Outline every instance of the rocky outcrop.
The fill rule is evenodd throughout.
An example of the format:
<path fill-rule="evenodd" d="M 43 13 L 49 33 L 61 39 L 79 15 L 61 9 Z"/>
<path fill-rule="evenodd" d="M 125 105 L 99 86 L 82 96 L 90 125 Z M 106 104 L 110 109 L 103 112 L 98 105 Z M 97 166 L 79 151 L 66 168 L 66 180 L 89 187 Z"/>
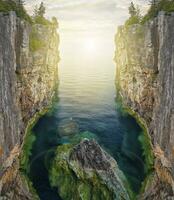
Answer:
<path fill-rule="evenodd" d="M 58 82 L 58 62 L 59 58 L 58 47 L 59 39 L 56 31 L 57 27 L 52 23 L 48 25 L 35 24 L 31 24 L 17 17 L 14 11 L 5 14 L 0 12 L 0 192 L 1 196 L 0 199 L 30 199 L 31 195 L 27 195 L 27 184 L 25 188 L 18 170 L 19 166 L 19 160 L 18 160 L 21 150 L 22 143 L 24 138 L 25 130 L 30 119 L 39 111 L 43 108 L 49 105 L 55 93 Z M 18 192 L 23 192 L 24 196 L 21 196 Z"/>
<path fill-rule="evenodd" d="M 100 147 L 98 143 L 93 140 L 83 139 L 80 143 L 74 146 L 67 144 L 58 147 L 56 153 L 55 157 L 50 170 L 50 181 L 53 187 L 58 187 L 59 195 L 64 199 L 68 199 L 85 200 L 89 199 L 94 200 L 99 200 L 103 199 L 112 200 L 116 199 L 118 200 L 123 199 L 128 200 L 129 198 L 127 192 L 123 183 L 123 179 L 126 183 L 126 181 L 122 173 L 118 168 L 116 161 L 107 153 Z"/>
<path fill-rule="evenodd" d="M 119 27 L 116 37 L 116 53 L 117 73 L 116 82 L 118 95 L 121 96 L 124 104 L 130 107 L 142 117 L 147 125 L 153 146 L 155 158 L 155 174 L 152 182 L 149 183 L 142 198 L 145 199 L 174 199 L 174 61 L 174 14 L 167 15 L 163 12 L 160 12 L 156 18 L 143 25 L 135 24 L 137 25 Z"/>

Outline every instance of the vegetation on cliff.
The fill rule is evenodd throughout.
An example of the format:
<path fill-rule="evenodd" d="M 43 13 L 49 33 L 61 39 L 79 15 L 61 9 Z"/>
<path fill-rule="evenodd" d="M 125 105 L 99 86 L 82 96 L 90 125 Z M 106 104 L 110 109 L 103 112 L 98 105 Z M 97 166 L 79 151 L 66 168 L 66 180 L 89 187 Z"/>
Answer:
<path fill-rule="evenodd" d="M 37 31 L 35 27 L 34 26 L 30 34 L 30 38 L 29 43 L 30 51 L 34 52 L 39 50 L 45 47 L 46 46 L 46 42 L 42 40 L 39 36 Z"/>
<path fill-rule="evenodd" d="M 46 41 L 42 40 L 40 36 L 39 34 L 38 36 L 38 32 L 34 26 L 36 24 L 38 25 L 42 25 L 46 27 L 50 27 L 52 26 L 56 28 L 58 27 L 58 23 L 56 18 L 54 17 L 53 16 L 52 21 L 47 20 L 44 15 L 45 15 L 46 8 L 45 7 L 43 3 L 42 1 L 39 7 L 36 6 L 34 11 L 34 15 L 32 19 L 33 21 L 33 26 L 32 30 L 30 34 L 30 39 L 29 43 L 30 49 L 33 53 L 34 52 L 44 48 L 46 45 Z"/>
<path fill-rule="evenodd" d="M 116 107 L 122 115 L 129 115 L 129 114 L 135 118 L 137 122 L 141 127 L 143 131 L 142 130 L 142 134 L 138 138 L 142 145 L 143 153 L 143 155 L 145 159 L 145 170 L 146 174 L 151 173 L 152 169 L 153 171 L 154 161 L 154 157 L 153 153 L 152 146 L 148 132 L 148 127 L 147 129 L 146 124 L 142 118 L 134 111 L 129 107 L 125 105 L 122 98 L 119 94 L 119 86 L 117 92 L 118 93 L 117 96 L 116 100 L 117 102 L 117 107 Z"/>
<path fill-rule="evenodd" d="M 128 9 L 129 11 L 130 16 L 128 20 L 125 22 L 125 26 L 127 26 L 135 24 L 143 24 L 147 21 L 151 19 L 152 19 L 157 16 L 160 11 L 163 11 L 167 13 L 165 14 L 171 14 L 169 13 L 174 12 L 174 1 L 170 0 L 151 0 L 150 3 L 150 7 L 147 13 L 143 16 L 141 14 L 139 6 L 135 6 L 133 2 L 132 1 Z"/>
<path fill-rule="evenodd" d="M 20 4 L 18 5 L 13 1 L 6 1 L 0 0 L 0 12 L 2 12 L 6 13 L 10 11 L 15 11 L 17 16 L 31 23 L 32 22 L 32 18 L 28 15 L 23 5 L 24 4 Z"/>
<path fill-rule="evenodd" d="M 152 0 L 151 3 L 151 5 L 149 9 L 147 14 L 143 17 L 141 22 L 143 23 L 157 16 L 160 11 L 165 11 L 166 13 L 167 14 L 171 12 L 174 12 L 174 1 L 172 0 Z"/>
<path fill-rule="evenodd" d="M 52 24 L 51 21 L 47 20 L 44 15 L 45 15 L 46 9 L 43 3 L 42 1 L 39 7 L 36 5 L 34 11 L 33 22 L 37 24 L 41 24 L 47 26 L 47 25 L 51 25 Z"/>
<path fill-rule="evenodd" d="M 42 1 L 39 7 L 36 6 L 34 11 L 34 15 L 32 17 L 29 15 L 27 13 L 24 7 L 22 2 L 17 4 L 13 1 L 6 1 L 0 0 L 0 12 L 7 13 L 10 11 L 14 11 L 18 17 L 25 20 L 34 25 L 35 24 L 40 24 L 46 26 L 53 26 L 57 28 L 58 27 L 58 23 L 56 18 L 54 17 L 53 16 L 52 21 L 47 20 L 44 15 L 45 15 L 46 9 Z M 32 52 L 36 51 L 45 47 L 45 41 L 41 40 L 38 36 L 37 31 L 33 28 L 30 34 L 30 39 L 29 43 L 30 49 Z"/>
<path fill-rule="evenodd" d="M 132 1 L 128 9 L 129 11 L 130 17 L 129 18 L 125 23 L 126 26 L 133 25 L 131 24 L 136 24 L 140 23 L 141 20 L 140 9 L 137 5 L 136 7 Z"/>

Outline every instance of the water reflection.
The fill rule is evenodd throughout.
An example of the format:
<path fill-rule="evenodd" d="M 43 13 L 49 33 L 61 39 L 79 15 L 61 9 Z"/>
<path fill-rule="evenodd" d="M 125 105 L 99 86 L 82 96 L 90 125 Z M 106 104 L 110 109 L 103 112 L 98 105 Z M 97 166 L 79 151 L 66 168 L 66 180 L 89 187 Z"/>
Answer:
<path fill-rule="evenodd" d="M 64 50 L 62 60 L 59 67 L 59 75 L 60 79 L 59 92 L 59 102 L 55 105 L 53 114 L 46 115 L 40 119 L 33 129 L 34 134 L 36 135 L 37 139 L 33 146 L 32 155 L 30 159 L 31 165 L 31 170 L 30 177 L 42 200 L 51 199 L 57 200 L 61 198 L 57 194 L 57 189 L 51 189 L 49 184 L 47 167 L 51 159 L 54 155 L 54 148 L 58 145 L 68 141 L 64 138 L 60 138 L 61 134 L 58 134 L 60 124 L 65 121 L 73 120 L 78 126 L 79 132 L 90 132 L 94 134 L 100 143 L 117 161 L 120 168 L 124 172 L 130 183 L 134 191 L 137 193 L 141 185 L 141 182 L 144 178 L 144 164 L 141 147 L 137 137 L 143 132 L 132 116 L 123 116 L 116 110 L 115 95 L 115 66 L 113 60 L 113 54 L 114 50 L 107 51 L 103 55 L 103 50 L 105 47 L 98 49 L 99 52 L 93 54 L 95 55 L 85 55 L 85 52 L 81 52 L 79 48 L 76 49 L 75 43 L 71 43 L 71 48 L 68 47 Z M 72 49 L 73 46 L 77 52 L 72 56 L 68 49 Z M 105 44 L 110 46 L 110 43 Z"/>

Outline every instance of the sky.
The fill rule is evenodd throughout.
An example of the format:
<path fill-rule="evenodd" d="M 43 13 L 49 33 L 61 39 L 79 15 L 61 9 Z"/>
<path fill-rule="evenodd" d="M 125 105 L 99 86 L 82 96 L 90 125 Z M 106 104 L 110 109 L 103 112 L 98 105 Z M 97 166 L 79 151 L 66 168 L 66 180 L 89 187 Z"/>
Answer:
<path fill-rule="evenodd" d="M 65 65 L 69 62 L 73 63 L 74 60 L 85 56 L 88 59 L 98 59 L 96 58 L 103 60 L 103 63 L 107 63 L 107 60 L 113 60 L 115 48 L 114 39 L 116 32 L 118 26 L 124 23 L 124 22 L 128 17 L 128 7 L 130 4 L 131 0 L 43 0 L 46 7 L 46 17 L 50 18 L 53 16 L 57 17 L 59 23 L 60 47 L 59 45 L 60 52 L 60 56 L 63 60 L 63 65 Z M 25 4 L 26 8 L 31 16 L 35 5 L 40 4 L 41 0 L 25 0 Z M 148 7 L 148 0 L 134 0 L 134 3 L 140 6 L 141 10 L 144 12 Z"/>
<path fill-rule="evenodd" d="M 46 16 L 49 17 L 56 16 L 58 19 L 62 30 L 66 32 L 70 31 L 83 32 L 93 30 L 100 32 L 112 31 L 115 30 L 117 26 L 122 24 L 128 16 L 128 7 L 131 1 L 132 0 L 43 0 L 47 10 Z M 42 0 L 25 0 L 27 9 L 31 14 L 35 5 L 40 3 Z M 142 10 L 146 9 L 148 5 L 148 0 L 134 0 L 135 4 L 139 5 Z"/>

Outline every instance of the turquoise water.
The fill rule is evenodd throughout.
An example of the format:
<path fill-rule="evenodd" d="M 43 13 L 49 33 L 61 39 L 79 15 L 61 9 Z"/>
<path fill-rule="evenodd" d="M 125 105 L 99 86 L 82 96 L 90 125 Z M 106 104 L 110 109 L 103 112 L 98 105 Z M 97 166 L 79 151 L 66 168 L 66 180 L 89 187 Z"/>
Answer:
<path fill-rule="evenodd" d="M 36 139 L 32 148 L 32 154 L 30 158 L 30 164 L 31 170 L 29 176 L 32 181 L 34 186 L 42 200 L 55 200 L 62 199 L 58 196 L 56 188 L 50 188 L 47 169 L 54 154 L 54 150 L 57 145 L 61 145 L 62 141 L 67 142 L 61 139 L 58 133 L 59 124 L 64 120 L 69 121 L 73 120 L 78 126 L 81 132 L 86 131 L 92 132 L 96 137 L 101 146 L 107 150 L 117 161 L 120 168 L 124 173 L 129 181 L 134 192 L 138 192 L 140 188 L 141 183 L 145 176 L 144 171 L 144 159 L 142 155 L 142 149 L 137 137 L 143 132 L 134 118 L 128 115 L 124 116 L 116 109 L 115 94 L 115 66 L 110 55 L 105 59 L 110 61 L 105 62 L 98 58 L 89 62 L 79 62 L 79 59 L 75 59 L 71 62 L 65 62 L 68 58 L 64 58 L 61 63 L 59 69 L 60 84 L 58 93 L 59 99 L 54 105 L 53 112 L 41 117 L 33 129 Z"/>

